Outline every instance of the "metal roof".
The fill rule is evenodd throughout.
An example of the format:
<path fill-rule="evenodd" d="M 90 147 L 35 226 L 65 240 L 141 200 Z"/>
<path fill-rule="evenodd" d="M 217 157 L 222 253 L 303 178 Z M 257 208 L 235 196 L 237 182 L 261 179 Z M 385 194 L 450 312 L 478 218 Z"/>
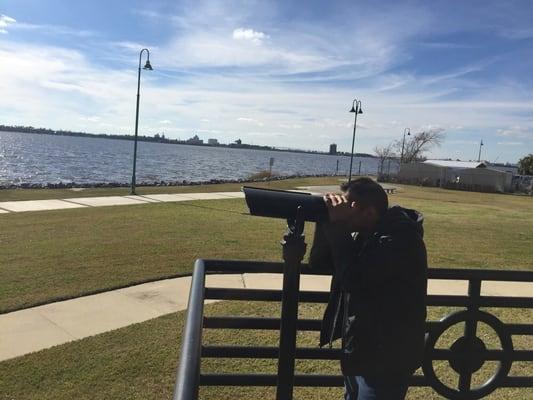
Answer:
<path fill-rule="evenodd" d="M 424 163 L 433 165 L 438 166 L 452 168 L 462 169 L 473 168 L 483 168 L 487 165 L 483 162 L 462 161 L 444 160 L 425 160 Z"/>

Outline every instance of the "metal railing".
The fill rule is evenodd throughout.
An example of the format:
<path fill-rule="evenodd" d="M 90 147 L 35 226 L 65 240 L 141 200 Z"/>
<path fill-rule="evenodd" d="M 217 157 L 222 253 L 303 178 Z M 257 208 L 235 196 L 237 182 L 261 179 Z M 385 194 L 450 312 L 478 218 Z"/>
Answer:
<path fill-rule="evenodd" d="M 294 359 L 336 360 L 340 357 L 339 349 L 297 348 L 289 336 L 289 343 L 280 342 L 280 347 L 220 346 L 202 345 L 202 329 L 246 329 L 308 331 L 320 331 L 321 320 L 294 318 L 284 324 L 281 318 L 220 316 L 212 317 L 203 317 L 204 300 L 282 301 L 284 292 L 280 290 L 205 287 L 205 274 L 213 273 L 286 273 L 286 264 L 282 263 L 216 260 L 197 260 L 194 269 L 174 399 L 179 400 L 197 400 L 199 386 L 277 386 L 279 392 L 291 399 L 293 386 L 343 386 L 342 376 L 326 375 L 294 375 Z M 514 350 L 512 335 L 533 335 L 533 323 L 507 324 L 479 308 L 492 307 L 533 308 L 533 297 L 482 296 L 480 292 L 482 281 L 533 282 L 533 272 L 461 269 L 428 269 L 428 279 L 461 280 L 468 281 L 468 295 L 427 295 L 428 306 L 464 307 L 464 310 L 453 312 L 439 321 L 428 321 L 425 360 L 423 366 L 423 375 L 414 375 L 411 379 L 410 386 L 430 386 L 444 397 L 451 399 L 476 399 L 484 397 L 499 387 L 533 387 L 533 376 L 508 376 L 513 361 L 533 361 L 533 350 Z M 201 358 L 266 358 L 275 359 L 284 355 L 284 380 L 273 374 L 202 374 L 200 368 Z M 449 387 L 438 378 L 432 365 L 435 360 L 447 360 L 452 368 L 460 375 L 458 388 Z M 448 349 L 435 349 L 438 338 L 449 328 L 460 323 L 465 323 L 464 335 Z M 488 350 L 476 333 L 478 321 L 486 324 L 496 332 L 501 344 L 501 350 Z M 476 388 L 471 387 L 472 374 L 481 368 L 484 361 L 498 361 L 499 365 L 495 374 L 481 386 Z M 298 302 L 327 303 L 328 292 L 295 290 Z M 300 274 L 322 275 L 310 269 L 305 265 L 301 265 Z M 298 287 L 298 282 L 291 280 L 291 289 L 285 284 L 283 289 L 290 290 Z"/>

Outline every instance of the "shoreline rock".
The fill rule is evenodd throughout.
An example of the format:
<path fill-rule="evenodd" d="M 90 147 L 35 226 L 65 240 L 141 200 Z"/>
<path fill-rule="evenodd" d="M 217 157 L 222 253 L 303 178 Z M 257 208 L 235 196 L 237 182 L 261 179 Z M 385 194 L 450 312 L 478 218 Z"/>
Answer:
<path fill-rule="evenodd" d="M 332 177 L 336 175 L 324 174 L 311 174 L 307 175 L 274 176 L 265 178 L 257 179 L 244 178 L 240 179 L 212 179 L 204 181 L 189 181 L 185 180 L 175 181 L 150 181 L 152 182 L 141 181 L 137 183 L 136 187 L 150 187 L 173 186 L 190 186 L 216 184 L 241 183 L 252 183 L 257 182 L 278 181 L 299 178 L 324 177 Z M 107 188 L 130 187 L 130 183 L 112 182 L 79 183 L 73 182 L 59 182 L 57 183 L 28 183 L 0 185 L 0 190 L 7 189 L 74 189 L 78 188 L 82 189 L 91 188 Z M 337 176 L 342 179 L 342 174 Z"/>

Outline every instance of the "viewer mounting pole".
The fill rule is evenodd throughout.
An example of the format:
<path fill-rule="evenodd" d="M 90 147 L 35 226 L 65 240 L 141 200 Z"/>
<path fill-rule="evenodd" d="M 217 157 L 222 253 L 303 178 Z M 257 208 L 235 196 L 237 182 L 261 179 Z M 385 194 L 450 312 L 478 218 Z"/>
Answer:
<path fill-rule="evenodd" d="M 277 385 L 276 400 L 291 400 L 293 396 L 295 355 L 298 311 L 298 305 L 301 263 L 306 251 L 305 237 L 303 234 L 304 223 L 302 206 L 298 207 L 297 215 L 294 221 L 288 221 L 288 230 L 282 242 L 284 264 L 282 302 L 280 332 L 280 340 L 278 360 Z"/>

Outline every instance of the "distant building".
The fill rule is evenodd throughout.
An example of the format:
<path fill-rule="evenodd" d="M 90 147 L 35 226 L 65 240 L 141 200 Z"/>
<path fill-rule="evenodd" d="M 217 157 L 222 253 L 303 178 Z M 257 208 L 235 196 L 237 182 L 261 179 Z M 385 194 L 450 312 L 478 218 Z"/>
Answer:
<path fill-rule="evenodd" d="M 199 145 L 203 144 L 203 140 L 198 137 L 198 135 L 194 135 L 193 137 L 186 140 L 186 143 L 190 144 Z"/>
<path fill-rule="evenodd" d="M 402 164 L 398 176 L 398 181 L 401 182 L 459 189 L 477 191 L 507 192 L 511 189 L 512 173 L 489 168 L 485 162 L 479 162 L 443 160 L 428 160 L 423 162 Z"/>
<path fill-rule="evenodd" d="M 208 141 L 209 146 L 210 145 L 214 145 L 213 146 L 219 145 L 219 143 L 217 139 L 216 138 L 212 138 L 208 139 Z"/>
<path fill-rule="evenodd" d="M 505 164 L 501 163 L 490 163 L 488 166 L 489 168 L 498 170 L 512 173 L 514 175 L 518 175 L 518 165 L 514 164 L 506 163 Z"/>
<path fill-rule="evenodd" d="M 336 155 L 337 153 L 337 144 L 330 144 L 329 149 L 329 154 L 332 155 Z"/>
<path fill-rule="evenodd" d="M 242 145 L 242 140 L 241 139 L 237 139 L 235 142 L 235 144 L 240 145 Z"/>

